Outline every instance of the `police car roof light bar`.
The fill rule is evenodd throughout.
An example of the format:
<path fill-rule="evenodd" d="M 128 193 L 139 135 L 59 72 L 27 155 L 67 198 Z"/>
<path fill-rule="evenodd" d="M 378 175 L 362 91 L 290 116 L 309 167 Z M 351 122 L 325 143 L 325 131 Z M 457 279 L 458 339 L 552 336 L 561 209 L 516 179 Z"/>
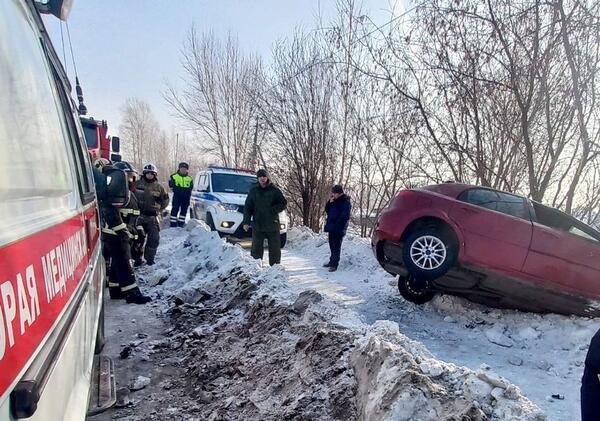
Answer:
<path fill-rule="evenodd" d="M 234 171 L 239 172 L 244 172 L 253 174 L 256 172 L 250 169 L 237 168 L 222 166 L 214 164 L 209 164 L 208 167 L 210 169 L 217 169 Z"/>

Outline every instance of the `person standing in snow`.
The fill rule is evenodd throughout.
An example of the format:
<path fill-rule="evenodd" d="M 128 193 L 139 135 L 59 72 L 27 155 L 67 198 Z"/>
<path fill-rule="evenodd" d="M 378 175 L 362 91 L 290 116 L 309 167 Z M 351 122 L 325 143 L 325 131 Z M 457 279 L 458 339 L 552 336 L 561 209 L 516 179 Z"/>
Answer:
<path fill-rule="evenodd" d="M 146 236 L 146 240 L 143 255 L 148 265 L 153 265 L 160 239 L 160 233 L 159 216 L 168 205 L 169 201 L 169 197 L 167 193 L 157 180 L 157 169 L 155 165 L 151 164 L 147 164 L 143 169 L 143 175 L 141 179 L 136 182 L 136 196 L 141 214 L 138 219 L 138 223 L 143 229 Z M 136 266 L 142 265 L 142 255 L 137 253 L 134 257 Z"/>
<path fill-rule="evenodd" d="M 589 347 L 585 362 L 581 388 L 581 417 L 582 421 L 595 421 L 600 420 L 600 330 L 598 330 L 592 339 Z"/>
<path fill-rule="evenodd" d="M 264 252 L 264 240 L 267 239 L 269 251 L 269 264 L 272 266 L 281 262 L 280 228 L 279 213 L 285 210 L 287 205 L 287 201 L 279 188 L 274 185 L 270 180 L 265 169 L 260 169 L 257 173 L 258 183 L 250 189 L 245 202 L 244 209 L 243 229 L 247 232 L 252 228 L 252 241 L 251 254 L 253 258 L 262 260 Z"/>
<path fill-rule="evenodd" d="M 178 166 L 178 171 L 170 176 L 169 185 L 173 192 L 172 206 L 170 216 L 170 227 L 183 227 L 185 223 L 187 213 L 190 202 L 191 193 L 193 188 L 193 178 L 188 174 L 189 166 L 186 162 L 181 162 Z"/>
<path fill-rule="evenodd" d="M 333 272 L 337 270 L 339 264 L 342 244 L 349 222 L 351 211 L 351 202 L 349 196 L 345 195 L 341 185 L 333 185 L 332 192 L 330 200 L 326 203 L 325 211 L 327 215 L 324 231 L 328 233 L 329 244 L 330 248 L 330 258 L 328 262 L 323 266 L 329 268 L 329 272 Z"/>
<path fill-rule="evenodd" d="M 109 294 L 111 299 L 125 299 L 127 303 L 144 304 L 152 301 L 150 297 L 143 295 L 138 286 L 131 262 L 131 243 L 135 237 L 135 229 L 128 222 L 135 223 L 129 218 L 133 218 L 137 212 L 137 205 L 134 194 L 128 191 L 126 203 L 118 206 L 108 200 L 100 201 L 100 211 L 102 223 L 101 233 L 105 255 L 109 257 L 111 263 L 108 275 Z M 103 171 L 112 168 L 123 171 L 127 174 L 129 183 L 134 173 L 132 167 L 127 163 L 118 162 L 112 167 L 104 166 Z M 133 186 L 128 185 L 128 190 Z"/>

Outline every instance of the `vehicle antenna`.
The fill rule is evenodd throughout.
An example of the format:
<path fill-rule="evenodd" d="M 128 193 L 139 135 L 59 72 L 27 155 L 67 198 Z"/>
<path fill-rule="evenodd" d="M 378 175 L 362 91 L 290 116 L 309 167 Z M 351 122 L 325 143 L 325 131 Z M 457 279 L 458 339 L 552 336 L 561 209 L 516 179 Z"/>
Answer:
<path fill-rule="evenodd" d="M 60 21 L 60 29 L 61 41 L 63 56 L 63 63 L 65 64 L 65 68 L 67 63 L 66 59 L 66 55 L 64 38 L 63 29 L 63 23 L 64 22 Z"/>
<path fill-rule="evenodd" d="M 75 60 L 71 38 L 70 33 L 68 22 L 65 22 L 70 50 L 76 81 L 76 92 L 79 105 L 78 110 L 80 115 L 87 115 L 87 108 L 84 103 L 83 92 L 78 78 L 78 74 Z M 62 33 L 62 25 L 61 27 L 61 35 Z"/>

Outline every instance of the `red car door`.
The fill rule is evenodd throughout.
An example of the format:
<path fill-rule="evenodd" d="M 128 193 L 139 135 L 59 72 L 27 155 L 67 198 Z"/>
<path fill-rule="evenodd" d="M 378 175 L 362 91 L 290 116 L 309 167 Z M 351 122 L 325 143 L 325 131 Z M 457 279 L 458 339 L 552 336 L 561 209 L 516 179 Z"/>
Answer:
<path fill-rule="evenodd" d="M 540 205 L 535 204 L 536 217 L 539 222 L 535 222 L 533 226 L 533 238 L 523 271 L 547 283 L 549 287 L 556 287 L 565 288 L 579 294 L 600 299 L 600 238 L 595 231 L 575 219 L 557 210 Z"/>
<path fill-rule="evenodd" d="M 512 272 L 521 270 L 527 255 L 532 235 L 532 223 L 530 219 L 528 204 L 524 198 L 484 188 L 473 188 L 465 191 L 460 195 L 450 211 L 450 216 L 462 230 L 464 235 L 464 252 L 468 262 L 485 267 Z"/>

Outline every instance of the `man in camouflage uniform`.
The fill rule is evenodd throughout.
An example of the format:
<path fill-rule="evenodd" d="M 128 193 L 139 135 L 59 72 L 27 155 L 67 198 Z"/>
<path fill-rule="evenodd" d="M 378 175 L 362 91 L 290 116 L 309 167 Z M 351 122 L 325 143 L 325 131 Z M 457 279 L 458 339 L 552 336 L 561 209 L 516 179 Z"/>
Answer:
<path fill-rule="evenodd" d="M 281 259 L 280 226 L 279 213 L 286 209 L 287 202 L 280 189 L 271 182 L 266 171 L 262 169 L 257 172 L 258 183 L 250 189 L 245 202 L 244 209 L 243 229 L 246 231 L 252 230 L 252 242 L 251 255 L 256 259 L 262 259 L 264 251 L 264 240 L 267 239 L 269 251 L 269 264 L 272 266 L 280 263 Z"/>

